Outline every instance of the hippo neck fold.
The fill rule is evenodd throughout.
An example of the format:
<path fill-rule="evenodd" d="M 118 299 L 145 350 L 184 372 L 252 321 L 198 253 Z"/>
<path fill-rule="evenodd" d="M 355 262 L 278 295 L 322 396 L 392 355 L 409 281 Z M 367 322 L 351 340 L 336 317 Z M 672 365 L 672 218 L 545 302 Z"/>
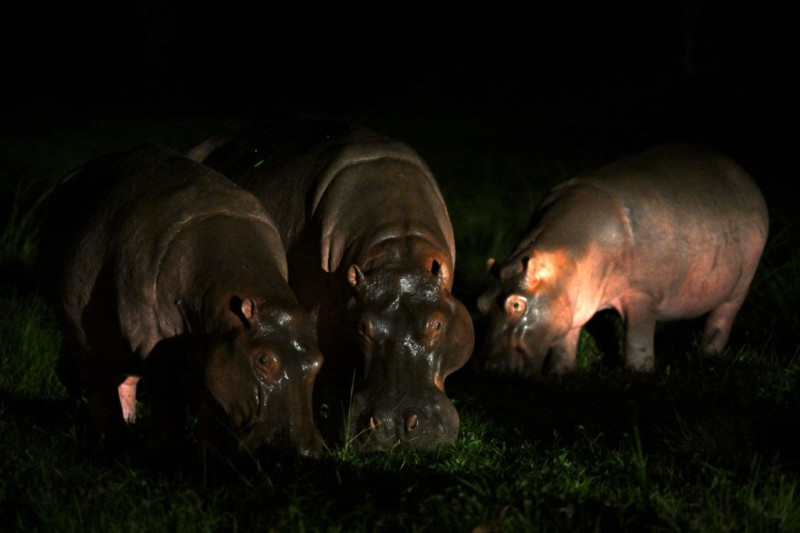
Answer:
<path fill-rule="evenodd" d="M 195 330 L 207 331 L 219 328 L 229 311 L 231 297 L 252 298 L 259 304 L 269 296 L 270 301 L 280 302 L 288 297 L 285 293 L 286 268 L 277 232 L 267 217 L 252 213 L 237 215 L 224 211 L 218 211 L 191 217 L 174 226 L 160 243 L 158 261 L 152 285 L 155 319 L 160 336 L 168 337 Z"/>
<path fill-rule="evenodd" d="M 424 163 L 411 149 L 400 143 L 388 143 L 384 150 L 372 146 L 348 146 L 341 156 L 332 162 L 321 179 L 314 195 L 314 215 L 321 227 L 321 258 L 323 271 L 334 272 L 344 263 L 348 264 L 368 261 L 378 263 L 391 257 L 436 255 L 430 258 L 445 262 L 452 268 L 455 262 L 455 244 L 451 225 L 444 200 L 434 178 Z"/>
<path fill-rule="evenodd" d="M 419 267 L 429 272 L 433 261 L 448 265 L 448 272 L 452 272 L 452 266 L 446 253 L 431 235 L 420 232 L 407 232 L 400 236 L 391 228 L 384 228 L 384 231 L 376 231 L 371 241 L 361 243 L 357 248 L 358 253 L 346 254 L 346 264 L 356 264 L 366 272 L 376 269 L 394 266 Z M 449 289 L 453 280 L 446 279 L 446 285 Z"/>

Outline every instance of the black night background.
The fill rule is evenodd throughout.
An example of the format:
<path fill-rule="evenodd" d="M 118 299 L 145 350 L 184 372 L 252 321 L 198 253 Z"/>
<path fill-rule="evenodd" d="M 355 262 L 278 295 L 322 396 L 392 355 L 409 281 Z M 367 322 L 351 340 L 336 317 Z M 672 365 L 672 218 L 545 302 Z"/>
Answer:
<path fill-rule="evenodd" d="M 325 530 L 350 531 L 442 529 L 446 531 L 605 530 L 797 531 L 800 526 L 800 363 L 797 359 L 800 321 L 800 221 L 797 206 L 800 105 L 800 4 L 701 0 L 522 2 L 283 2 L 97 1 L 50 2 L 10 0 L 0 6 L 0 375 L 0 490 L 0 527 L 4 530 Z M 474 300 L 483 289 L 487 257 L 507 254 L 542 194 L 556 182 L 619 156 L 665 141 L 701 142 L 723 150 L 746 169 L 761 187 L 770 210 L 770 242 L 723 360 L 706 366 L 689 353 L 697 323 L 666 326 L 656 337 L 657 373 L 639 380 L 591 359 L 574 376 L 537 382 L 494 383 L 469 366 L 447 381 L 462 419 L 462 434 L 454 447 L 425 456 L 406 451 L 362 458 L 345 446 L 332 445 L 319 465 L 269 464 L 253 478 L 244 473 L 211 482 L 187 466 L 156 472 L 135 449 L 113 459 L 82 439 L 84 407 L 52 381 L 51 363 L 30 385 L 16 374 L 32 364 L 14 361 L 17 353 L 57 353 L 59 338 L 36 286 L 35 235 L 43 191 L 76 166 L 98 156 L 149 141 L 182 151 L 221 129 L 251 116 L 319 114 L 360 123 L 411 145 L 424 157 L 439 181 L 455 228 L 458 255 L 455 290 L 482 328 Z M 616 327 L 613 318 L 601 317 L 599 329 Z M 45 348 L 31 341 L 40 330 Z"/>

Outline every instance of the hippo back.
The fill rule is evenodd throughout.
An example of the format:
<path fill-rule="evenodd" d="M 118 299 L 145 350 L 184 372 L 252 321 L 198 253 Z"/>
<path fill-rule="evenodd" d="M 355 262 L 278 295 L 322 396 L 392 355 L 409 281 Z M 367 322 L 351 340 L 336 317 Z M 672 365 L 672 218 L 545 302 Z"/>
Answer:
<path fill-rule="evenodd" d="M 363 189 L 364 184 L 358 181 L 365 173 L 352 172 L 357 168 L 380 162 L 393 162 L 404 167 L 403 180 L 420 181 L 419 187 L 427 190 L 423 193 L 432 203 L 433 223 L 441 232 L 441 238 L 450 253 L 449 262 L 455 263 L 455 242 L 445 202 L 434 177 L 422 158 L 406 144 L 391 140 L 366 128 L 323 119 L 305 118 L 278 125 L 255 122 L 224 134 L 193 149 L 190 156 L 220 171 L 234 181 L 255 194 L 275 219 L 287 250 L 296 243 L 309 221 L 314 218 L 327 227 L 320 230 L 330 235 L 330 220 L 346 218 L 332 211 L 348 209 L 354 204 L 329 200 L 335 196 L 343 199 L 357 189 Z M 407 199 L 395 194 L 394 201 L 414 206 L 417 197 Z M 326 196 L 329 213 L 320 213 L 320 205 Z M 323 258 L 323 269 L 330 271 L 331 263 Z M 372 207 L 381 210 L 381 203 L 371 201 Z"/>
<path fill-rule="evenodd" d="M 272 222 L 256 199 L 217 173 L 170 151 L 144 145 L 123 154 L 113 154 L 88 163 L 65 178 L 53 193 L 43 233 L 44 262 L 54 289 L 60 295 L 67 318 L 81 331 L 82 315 L 94 293 L 98 283 L 112 283 L 117 302 L 107 302 L 117 306 L 121 326 L 135 329 L 122 332 L 131 342 L 133 351 L 147 339 L 158 337 L 165 324 L 158 316 L 158 280 L 163 261 L 173 242 L 182 231 L 198 221 L 219 215 L 249 220 L 264 228 L 282 276 L 286 278 L 287 268 L 279 238 Z"/>
<path fill-rule="evenodd" d="M 621 159 L 596 171 L 577 176 L 573 182 L 582 183 L 608 191 L 617 196 L 624 207 L 630 214 L 630 222 L 637 225 L 658 217 L 672 216 L 675 227 L 687 227 L 694 223 L 705 223 L 709 220 L 743 219 L 749 222 L 754 219 L 762 219 L 766 224 L 766 204 L 758 188 L 750 176 L 737 164 L 726 156 L 708 147 L 677 144 L 669 144 L 656 147 L 639 155 Z M 694 220 L 680 219 L 691 215 Z"/>
<path fill-rule="evenodd" d="M 754 181 L 742 168 L 726 156 L 706 147 L 689 145 L 670 144 L 657 147 L 637 156 L 622 159 L 595 172 L 582 175 L 567 183 L 565 188 L 586 187 L 613 198 L 618 207 L 617 211 L 630 240 L 632 254 L 631 281 L 633 285 L 644 284 L 667 264 L 672 265 L 670 275 L 674 277 L 673 285 L 677 286 L 693 271 L 708 271 L 718 263 L 740 264 L 746 285 L 753 275 L 765 243 L 768 231 L 768 214 L 765 201 Z M 709 257 L 709 250 L 717 250 L 715 257 Z M 681 257 L 682 261 L 676 262 L 675 257 Z M 705 289 L 713 293 L 711 286 Z"/>

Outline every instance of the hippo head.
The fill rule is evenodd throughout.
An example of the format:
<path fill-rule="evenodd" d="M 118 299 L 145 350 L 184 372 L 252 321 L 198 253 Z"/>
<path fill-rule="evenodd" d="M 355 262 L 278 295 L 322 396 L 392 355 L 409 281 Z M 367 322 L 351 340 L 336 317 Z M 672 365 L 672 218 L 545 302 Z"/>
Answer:
<path fill-rule="evenodd" d="M 444 391 L 444 382 L 447 376 L 465 364 L 471 353 L 474 341 L 472 321 L 464 305 L 452 296 L 448 288 L 448 276 L 442 264 L 434 260 L 429 268 L 381 268 L 365 273 L 355 264 L 348 269 L 348 280 L 356 292 L 350 306 L 355 316 L 356 334 L 364 365 L 364 380 L 351 405 L 349 431 L 354 441 L 366 451 L 384 450 L 400 445 L 425 451 L 455 441 L 459 427 L 458 413 Z"/>
<path fill-rule="evenodd" d="M 201 407 L 199 424 L 204 440 L 216 444 L 222 441 L 239 453 L 246 456 L 263 446 L 285 450 L 304 457 L 317 457 L 321 454 L 322 438 L 312 419 L 312 391 L 315 378 L 322 363 L 322 356 L 317 344 L 315 319 L 298 309 L 274 308 L 266 304 L 259 305 L 252 299 L 231 298 L 227 319 L 230 330 L 210 345 L 204 375 L 206 390 L 205 412 Z"/>
<path fill-rule="evenodd" d="M 499 266 L 490 259 L 490 275 L 489 288 L 478 298 L 478 307 L 482 314 L 489 317 L 489 323 L 480 357 L 481 362 L 488 370 L 503 374 L 526 375 L 539 375 L 548 370 L 550 365 L 548 354 L 551 348 L 566 336 L 572 325 L 569 303 L 558 284 L 552 263 L 524 256 L 520 258 L 514 258 Z"/>

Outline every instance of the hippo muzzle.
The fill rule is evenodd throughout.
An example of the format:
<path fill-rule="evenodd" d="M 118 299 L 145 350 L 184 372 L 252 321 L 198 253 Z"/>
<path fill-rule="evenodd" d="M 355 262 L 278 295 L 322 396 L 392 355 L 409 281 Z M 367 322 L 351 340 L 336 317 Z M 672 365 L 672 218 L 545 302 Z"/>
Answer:
<path fill-rule="evenodd" d="M 444 393 L 435 387 L 431 387 L 425 390 L 407 391 L 400 397 L 385 394 L 377 395 L 369 388 L 355 395 L 350 415 L 349 432 L 352 442 L 365 452 L 388 450 L 398 446 L 413 448 L 420 451 L 428 451 L 445 444 L 451 444 L 457 439 L 460 423 L 458 413 L 454 406 Z"/>
<path fill-rule="evenodd" d="M 266 449 L 304 458 L 320 458 L 322 451 L 323 443 L 321 435 L 312 421 L 312 405 L 304 398 L 311 398 L 311 386 L 307 391 L 287 390 L 275 391 L 263 391 L 260 397 L 266 399 L 266 405 L 262 405 L 262 416 L 255 417 L 255 421 L 236 430 L 234 437 L 236 452 L 244 456 L 257 454 Z"/>

